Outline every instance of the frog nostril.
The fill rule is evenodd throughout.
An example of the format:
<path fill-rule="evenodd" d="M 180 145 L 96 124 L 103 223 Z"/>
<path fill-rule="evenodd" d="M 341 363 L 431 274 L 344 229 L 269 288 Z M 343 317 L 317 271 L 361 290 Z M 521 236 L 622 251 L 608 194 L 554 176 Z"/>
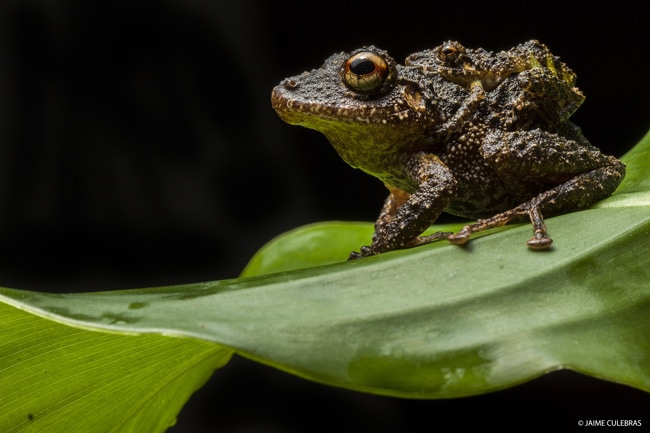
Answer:
<path fill-rule="evenodd" d="M 283 81 L 284 87 L 289 90 L 295 90 L 299 85 L 295 80 L 291 79 Z"/>

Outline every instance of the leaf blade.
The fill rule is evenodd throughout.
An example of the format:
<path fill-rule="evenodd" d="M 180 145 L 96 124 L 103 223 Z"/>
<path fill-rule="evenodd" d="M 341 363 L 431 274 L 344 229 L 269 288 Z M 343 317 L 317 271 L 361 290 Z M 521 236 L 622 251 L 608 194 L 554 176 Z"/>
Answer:
<path fill-rule="evenodd" d="M 84 323 L 114 331 L 153 332 L 207 339 L 233 348 L 241 354 L 302 376 L 340 386 L 393 395 L 435 398 L 454 397 L 492 390 L 519 383 L 567 363 L 544 349 L 545 339 L 537 332 L 586 317 L 597 317 L 612 308 L 623 308 L 619 302 L 648 304 L 647 273 L 629 268 L 630 259 L 644 250 L 650 228 L 650 215 L 642 208 L 609 208 L 579 212 L 555 218 L 551 226 L 559 239 L 572 239 L 574 244 L 547 254 L 526 251 L 520 241 L 527 238 L 528 227 L 518 227 L 476 240 L 470 248 L 421 248 L 384 255 L 360 262 L 341 264 L 294 273 L 154 290 L 141 290 L 113 293 L 44 297 L 30 302 L 42 314 L 61 317 L 64 304 L 69 318 L 77 311 L 89 311 L 93 305 L 105 306 L 94 318 L 86 317 Z M 367 372 L 375 372 L 361 380 L 349 371 L 358 359 L 391 362 L 403 369 L 413 362 L 431 367 L 417 376 L 418 389 L 383 389 L 382 378 L 397 374 L 395 369 L 379 365 L 374 371 L 362 362 Z M 624 296 L 611 296 L 600 285 L 603 274 L 584 280 L 594 268 L 583 263 L 614 263 L 619 269 L 607 281 L 626 278 L 630 285 Z M 476 386 L 469 389 L 463 380 L 453 384 L 454 377 L 442 374 L 442 366 L 471 364 Z M 600 215 L 589 226 L 602 237 L 583 239 L 572 228 L 589 217 L 583 213 Z M 525 352 L 508 348 L 520 335 L 536 336 L 539 346 L 527 346 Z M 505 269 L 513 263 L 536 267 L 524 275 L 512 272 L 505 275 L 494 270 Z M 146 316 L 129 315 L 128 304 L 149 305 Z M 432 275 L 419 264 L 428 262 L 447 270 L 444 274 Z M 404 272 L 415 278 L 398 293 L 395 288 Z M 611 239 L 618 239 L 630 253 L 626 255 L 611 249 Z M 505 365 L 492 356 L 516 353 L 518 358 Z M 638 372 L 637 385 L 646 390 L 649 382 L 646 372 Z M 191 311 L 193 316 L 174 319 L 175 311 Z M 635 222 L 631 231 L 626 224 L 611 224 L 618 219 Z M 493 364 L 488 371 L 476 356 L 482 356 Z M 486 329 L 491 329 L 491 344 L 486 348 Z M 470 256 L 474 265 L 468 270 L 465 262 Z M 505 246 L 494 254 L 494 245 Z M 346 345 L 341 347 L 341 335 L 345 336 Z M 649 347 L 645 339 L 639 348 Z"/>
<path fill-rule="evenodd" d="M 156 335 L 126 335 L 99 333 L 54 323 L 0 303 L 0 317 L 3 325 L 0 331 L 0 388 L 4 391 L 0 402 L 0 431 L 7 432 L 39 431 L 64 432 L 79 431 L 162 432 L 173 423 L 176 415 L 190 395 L 208 379 L 214 370 L 227 361 L 232 352 L 209 343 L 163 337 Z"/>

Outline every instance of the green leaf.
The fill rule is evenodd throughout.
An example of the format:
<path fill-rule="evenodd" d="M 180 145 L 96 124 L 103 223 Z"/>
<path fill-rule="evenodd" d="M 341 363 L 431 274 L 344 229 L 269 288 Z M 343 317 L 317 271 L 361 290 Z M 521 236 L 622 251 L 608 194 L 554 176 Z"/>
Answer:
<path fill-rule="evenodd" d="M 373 224 L 354 222 L 329 222 L 313 224 L 296 229 L 279 236 L 260 249 L 250 261 L 242 273 L 242 277 L 268 274 L 278 272 L 282 272 L 341 262 L 347 257 L 352 249 L 366 243 L 371 239 L 374 229 Z"/>
<path fill-rule="evenodd" d="M 56 295 L 0 288 L 0 431 L 90 431 L 163 431 L 171 422 L 187 396 L 234 352 L 312 380 L 362 391 L 414 398 L 447 398 L 478 394 L 508 387 L 562 367 L 650 391 L 650 279 L 648 247 L 650 228 L 650 134 L 624 158 L 629 172 L 617 194 L 592 208 L 546 220 L 556 244 L 549 252 L 529 251 L 525 245 L 531 230 L 526 224 L 494 230 L 461 247 L 442 242 L 346 263 L 347 253 L 368 241 L 372 229 L 366 224 L 313 225 L 277 238 L 255 257 L 245 271 L 247 278 L 169 287 L 111 292 Z"/>
<path fill-rule="evenodd" d="M 210 377 L 214 369 L 226 363 L 233 351 L 214 344 L 195 340 L 170 338 L 157 335 L 118 335 L 85 330 L 57 323 L 20 310 L 5 304 L 0 304 L 0 408 L 0 432 L 160 432 L 174 424 L 176 415 L 192 393 Z"/>

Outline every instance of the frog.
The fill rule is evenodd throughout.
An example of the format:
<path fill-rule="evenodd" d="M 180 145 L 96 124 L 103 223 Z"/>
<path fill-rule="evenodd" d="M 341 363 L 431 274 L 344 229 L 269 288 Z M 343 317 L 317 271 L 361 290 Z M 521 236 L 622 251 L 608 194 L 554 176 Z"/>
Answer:
<path fill-rule="evenodd" d="M 508 50 L 496 52 L 491 52 L 482 48 L 474 49 L 467 48 L 457 41 L 447 41 L 436 47 L 411 54 L 405 59 L 405 66 L 418 66 L 424 69 L 442 74 L 445 78 L 467 87 L 473 84 L 478 84 L 487 91 L 493 90 L 506 78 L 514 74 L 533 69 L 545 69 L 549 74 L 557 77 L 569 87 L 574 87 L 578 76 L 557 56 L 553 55 L 548 47 L 537 40 L 531 39 Z"/>
<path fill-rule="evenodd" d="M 560 115 L 548 120 L 533 106 L 520 109 L 530 95 L 522 85 L 521 75 L 538 67 L 515 71 L 500 79 L 494 87 L 455 81 L 437 71 L 414 64 L 398 64 L 386 51 L 371 45 L 351 51 L 332 54 L 319 68 L 282 80 L 272 91 L 270 103 L 283 121 L 322 132 L 345 163 L 379 179 L 389 191 L 375 224 L 375 231 L 370 244 L 350 253 L 350 261 L 445 239 L 451 244 L 465 245 L 474 233 L 527 219 L 532 223 L 533 235 L 525 244 L 534 251 L 548 249 L 553 242 L 547 231 L 543 216 L 575 211 L 591 205 L 611 195 L 625 176 L 625 165 L 613 156 L 605 155 L 585 138 L 579 127 Z M 441 231 L 427 235 L 422 234 L 444 212 L 475 221 L 455 233 Z M 532 86 L 553 87 L 554 82 L 544 73 Z M 553 103 L 545 108 L 552 112 Z"/>
<path fill-rule="evenodd" d="M 514 76 L 516 80 L 520 80 L 519 105 L 531 108 L 530 115 L 538 115 L 550 125 L 567 120 L 583 103 L 585 96 L 575 85 L 577 76 L 558 56 L 553 55 L 548 47 L 537 40 L 532 39 L 505 51 L 491 52 L 481 48 L 473 49 L 467 48 L 457 41 L 447 41 L 437 47 L 411 54 L 405 60 L 406 65 L 417 66 L 423 69 L 439 73 L 449 80 L 479 92 L 495 90 L 503 81 Z"/>

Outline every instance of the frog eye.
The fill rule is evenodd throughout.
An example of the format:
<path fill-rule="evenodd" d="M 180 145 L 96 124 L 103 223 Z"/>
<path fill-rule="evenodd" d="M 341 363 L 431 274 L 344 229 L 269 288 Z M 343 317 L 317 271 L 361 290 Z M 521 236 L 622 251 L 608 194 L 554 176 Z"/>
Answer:
<path fill-rule="evenodd" d="M 438 56 L 439 60 L 444 61 L 449 61 L 453 60 L 462 54 L 464 50 L 462 46 L 455 42 L 448 42 L 441 47 L 438 52 Z"/>
<path fill-rule="evenodd" d="M 440 54 L 445 57 L 450 56 L 456 53 L 457 51 L 457 49 L 453 46 L 451 44 L 447 44 L 440 49 Z"/>
<path fill-rule="evenodd" d="M 358 93 L 366 94 L 374 93 L 382 89 L 384 84 L 390 76 L 391 71 L 388 63 L 386 59 L 377 53 L 370 51 L 364 51 L 354 54 L 348 58 L 344 65 L 342 72 L 343 83 L 351 90 Z"/>

